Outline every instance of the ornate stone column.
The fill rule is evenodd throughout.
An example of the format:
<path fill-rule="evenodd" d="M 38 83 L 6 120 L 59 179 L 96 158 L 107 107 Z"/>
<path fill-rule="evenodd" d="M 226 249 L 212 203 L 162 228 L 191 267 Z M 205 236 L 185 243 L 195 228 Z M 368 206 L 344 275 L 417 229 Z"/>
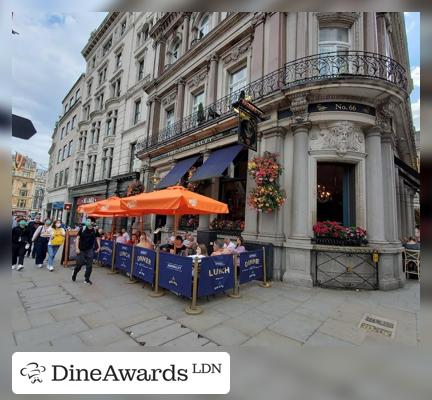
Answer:
<path fill-rule="evenodd" d="M 182 45 L 181 54 L 183 55 L 188 51 L 189 41 L 190 20 L 190 16 L 189 15 L 185 15 L 184 17 L 183 24 L 183 32 Z"/>
<path fill-rule="evenodd" d="M 407 236 L 414 236 L 415 232 L 415 227 L 414 206 L 414 195 L 415 193 L 413 189 L 412 189 L 408 186 L 406 186 L 406 203 L 407 225 Z"/>
<path fill-rule="evenodd" d="M 408 226 L 407 219 L 407 208 L 406 203 L 407 195 L 404 181 L 402 177 L 399 177 L 399 199 L 401 211 L 401 233 L 402 239 L 406 239 L 408 235 L 407 231 L 408 233 L 407 227 Z"/>
<path fill-rule="evenodd" d="M 252 27 L 254 30 L 253 40 L 251 46 L 252 50 L 251 51 L 253 61 L 250 66 L 251 70 L 251 81 L 261 78 L 264 74 L 264 31 L 265 25 L 266 13 L 262 12 L 255 13 L 255 15 L 251 23 Z"/>
<path fill-rule="evenodd" d="M 294 97 L 291 101 L 291 109 L 293 113 L 291 129 L 293 134 L 293 154 L 292 187 L 290 191 L 292 199 L 291 214 L 292 221 L 290 237 L 287 241 L 286 258 L 286 270 L 283 276 L 283 281 L 298 285 L 311 287 L 313 284 L 311 273 L 311 247 L 309 233 L 310 227 L 308 226 L 309 216 L 309 197 L 310 193 L 309 182 L 309 155 L 308 151 L 309 147 L 309 131 L 311 127 L 311 123 L 308 117 L 308 104 L 306 95 L 301 95 Z"/>
<path fill-rule="evenodd" d="M 177 82 L 177 94 L 175 106 L 175 120 L 178 121 L 182 119 L 183 118 L 184 100 L 185 86 L 185 82 L 184 78 L 180 78 Z"/>
<path fill-rule="evenodd" d="M 377 37 L 377 31 L 376 12 L 363 12 L 364 20 L 364 47 L 365 51 L 370 52 L 377 53 L 378 48 Z"/>
<path fill-rule="evenodd" d="M 161 102 L 159 97 L 155 96 L 153 99 L 152 115 L 151 120 L 151 137 L 153 138 L 157 137 L 158 134 L 160 129 L 159 127 L 160 123 L 160 116 Z"/>
<path fill-rule="evenodd" d="M 384 12 L 377 12 L 376 14 L 377 36 L 377 50 L 379 54 L 386 55 L 385 42 L 386 20 L 386 13 Z"/>
<path fill-rule="evenodd" d="M 400 197 L 401 190 L 400 185 L 399 172 L 397 168 L 395 168 L 395 178 L 396 196 L 397 216 L 397 231 L 399 240 L 401 240 L 403 236 L 402 231 L 402 215 Z"/>
<path fill-rule="evenodd" d="M 366 163 L 366 195 L 367 229 L 369 241 L 382 243 L 385 239 L 384 224 L 384 210 L 383 187 L 382 164 L 381 130 L 379 126 L 375 125 L 366 132 L 366 150 L 367 154 Z"/>
<path fill-rule="evenodd" d="M 206 106 L 216 102 L 217 96 L 217 77 L 218 63 L 219 57 L 214 52 L 208 60 L 208 69 L 206 97 Z"/>
<path fill-rule="evenodd" d="M 284 62 L 285 46 L 285 36 L 283 26 L 283 13 L 279 12 L 273 12 L 269 18 L 269 35 L 271 42 L 267 50 L 267 54 L 265 58 L 266 66 L 265 70 L 265 74 L 269 73 L 278 69 L 282 66 Z"/>
<path fill-rule="evenodd" d="M 165 64 L 166 43 L 164 39 L 161 38 L 156 40 L 155 63 L 155 68 L 153 72 L 153 78 L 156 78 L 160 76 L 164 70 Z"/>

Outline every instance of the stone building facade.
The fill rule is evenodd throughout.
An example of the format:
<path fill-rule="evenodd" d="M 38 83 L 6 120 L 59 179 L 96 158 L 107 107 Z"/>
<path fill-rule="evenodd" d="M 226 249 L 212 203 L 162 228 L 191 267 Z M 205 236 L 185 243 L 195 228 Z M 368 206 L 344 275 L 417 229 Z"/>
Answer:
<path fill-rule="evenodd" d="M 333 219 L 347 226 L 356 225 L 367 229 L 370 246 L 380 251 L 380 287 L 385 290 L 400 287 L 404 281 L 401 263 L 401 239 L 414 232 L 413 198 L 417 187 L 410 174 L 416 163 L 413 125 L 408 95 L 412 89 L 403 13 L 348 12 L 330 13 L 323 12 L 201 13 L 174 12 L 162 14 L 150 31 L 155 47 L 153 78 L 143 86 L 148 98 L 147 126 L 136 151 L 143 164 L 143 176 L 147 191 L 164 185 L 181 165 L 193 165 L 204 170 L 231 151 L 232 155 L 223 173 L 207 177 L 202 192 L 229 203 L 245 221 L 244 239 L 274 245 L 274 278 L 301 285 L 311 286 L 313 282 L 313 226 L 318 220 Z M 284 169 L 280 182 L 287 194 L 286 202 L 278 211 L 270 214 L 258 213 L 245 205 L 245 198 L 254 186 L 246 171 L 247 160 L 265 151 L 276 152 Z M 265 119 L 259 126 L 258 152 L 237 148 L 237 117 L 231 106 L 242 91 L 265 112 Z M 334 202 L 326 205 L 320 202 L 319 187 L 332 187 Z M 200 217 L 198 230 L 208 229 L 209 217 Z M 204 106 L 204 117 L 198 115 L 198 103 Z M 172 220 L 167 218 L 167 227 L 172 226 Z"/>

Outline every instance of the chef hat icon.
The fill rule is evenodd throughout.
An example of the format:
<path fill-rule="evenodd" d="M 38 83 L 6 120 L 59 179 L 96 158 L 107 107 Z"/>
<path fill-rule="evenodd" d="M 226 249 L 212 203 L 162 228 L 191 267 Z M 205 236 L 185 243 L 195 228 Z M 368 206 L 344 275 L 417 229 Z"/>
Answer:
<path fill-rule="evenodd" d="M 43 366 L 39 366 L 39 364 L 35 362 L 30 362 L 32 363 L 28 363 L 26 367 L 22 368 L 20 372 L 22 376 L 27 376 L 33 385 L 36 382 L 42 382 L 42 379 L 40 378 L 40 374 L 46 371 L 46 368 Z"/>

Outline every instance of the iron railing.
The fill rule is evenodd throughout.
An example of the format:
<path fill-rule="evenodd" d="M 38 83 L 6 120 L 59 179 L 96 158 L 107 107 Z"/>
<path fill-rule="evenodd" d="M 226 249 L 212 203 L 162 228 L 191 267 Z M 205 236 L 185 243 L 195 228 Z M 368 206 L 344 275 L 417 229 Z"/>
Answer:
<path fill-rule="evenodd" d="M 400 63 L 388 57 L 374 53 L 358 51 L 324 53 L 306 57 L 289 62 L 279 69 L 268 74 L 235 91 L 204 108 L 204 113 L 195 112 L 183 118 L 137 144 L 137 152 L 160 145 L 185 135 L 192 131 L 233 115 L 232 103 L 238 100 L 240 94 L 243 90 L 246 96 L 255 102 L 282 89 L 287 89 L 292 87 L 317 81 L 333 79 L 345 79 L 361 77 L 382 80 L 392 83 L 407 93 L 408 87 L 408 82 L 406 70 Z"/>

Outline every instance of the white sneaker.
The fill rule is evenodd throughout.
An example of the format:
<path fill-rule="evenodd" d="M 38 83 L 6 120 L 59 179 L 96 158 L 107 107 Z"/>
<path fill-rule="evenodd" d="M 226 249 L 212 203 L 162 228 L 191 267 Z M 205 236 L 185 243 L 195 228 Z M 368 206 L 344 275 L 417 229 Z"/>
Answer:
<path fill-rule="evenodd" d="M 38 269 L 39 268 L 42 268 L 43 264 L 37 264 Z"/>
<path fill-rule="evenodd" d="M 12 265 L 12 270 L 16 270 L 17 265 L 15 264 L 16 265 Z"/>
<path fill-rule="evenodd" d="M 52 266 L 50 266 L 48 267 L 49 271 L 53 271 L 54 269 L 54 267 Z"/>
<path fill-rule="evenodd" d="M 23 269 L 25 267 L 23 265 L 19 264 L 16 268 L 17 271 L 19 271 Z"/>

